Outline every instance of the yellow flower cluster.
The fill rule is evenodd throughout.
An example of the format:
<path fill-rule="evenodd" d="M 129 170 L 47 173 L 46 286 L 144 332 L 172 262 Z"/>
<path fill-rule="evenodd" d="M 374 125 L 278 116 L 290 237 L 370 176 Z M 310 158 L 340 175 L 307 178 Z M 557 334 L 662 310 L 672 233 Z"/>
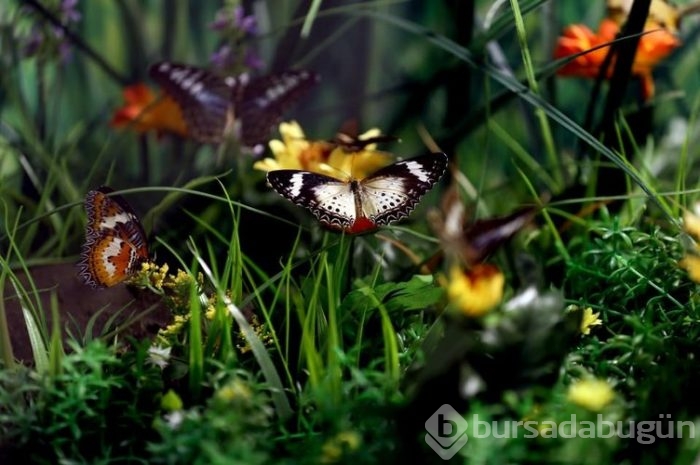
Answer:
<path fill-rule="evenodd" d="M 179 268 L 176 275 L 169 274 L 169 265 L 166 263 L 160 266 L 150 261 L 143 263 L 140 272 L 130 280 L 131 284 L 150 288 L 167 299 L 167 305 L 173 310 L 189 308 L 189 297 L 190 287 L 193 282 L 192 278 L 188 273 Z"/>
<path fill-rule="evenodd" d="M 168 341 L 173 337 L 180 334 L 186 323 L 189 321 L 190 317 L 189 315 L 175 315 L 172 323 L 164 328 L 160 329 L 158 333 L 158 339 Z"/>
<path fill-rule="evenodd" d="M 167 299 L 167 304 L 174 312 L 188 312 L 190 304 L 190 288 L 195 282 L 193 277 L 183 270 L 178 269 L 176 276 L 171 275 L 167 275 L 162 284 L 162 288 L 166 291 L 165 296 Z M 202 284 L 202 277 L 200 274 L 197 283 Z"/>
<path fill-rule="evenodd" d="M 341 144 L 323 140 L 317 141 L 307 140 L 301 127 L 296 121 L 281 123 L 279 129 L 282 140 L 270 140 L 269 146 L 275 158 L 266 158 L 255 163 L 253 168 L 264 171 L 270 171 L 286 169 L 303 170 L 322 174 L 344 180 L 349 178 L 362 179 L 392 162 L 390 154 L 376 150 L 376 144 L 368 144 L 361 150 L 348 153 Z M 380 130 L 375 128 L 368 131 L 357 137 L 361 141 L 376 137 L 381 134 Z"/>
<path fill-rule="evenodd" d="M 157 289 L 162 289 L 165 280 L 170 267 L 166 263 L 159 267 L 155 265 L 152 266 L 148 276 L 151 285 Z"/>
<path fill-rule="evenodd" d="M 250 324 L 255 334 L 265 346 L 270 346 L 274 341 L 272 336 L 265 325 L 259 321 L 257 315 L 251 315 Z M 236 346 L 243 355 L 251 350 L 249 341 L 244 336 L 243 332 L 239 332 L 238 337 L 238 342 Z"/>

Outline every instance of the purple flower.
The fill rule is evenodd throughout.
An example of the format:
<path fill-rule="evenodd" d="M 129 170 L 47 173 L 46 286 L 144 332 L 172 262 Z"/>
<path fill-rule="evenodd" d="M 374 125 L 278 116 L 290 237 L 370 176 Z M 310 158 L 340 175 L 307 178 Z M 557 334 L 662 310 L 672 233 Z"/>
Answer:
<path fill-rule="evenodd" d="M 80 21 L 81 17 L 81 13 L 75 9 L 77 8 L 78 0 L 63 0 L 61 3 L 60 10 L 63 17 L 66 23 L 76 22 Z"/>
<path fill-rule="evenodd" d="M 233 63 L 233 55 L 231 47 L 228 45 L 222 45 L 218 50 L 213 53 L 210 58 L 210 62 L 217 68 L 224 69 L 230 67 Z"/>
<path fill-rule="evenodd" d="M 239 5 L 234 8 L 234 25 L 239 29 L 251 35 L 257 34 L 257 23 L 256 19 L 254 15 L 250 15 L 246 16 L 244 10 L 242 6 Z"/>
<path fill-rule="evenodd" d="M 34 24 L 25 40 L 22 48 L 22 52 L 25 57 L 31 57 L 38 53 L 42 53 L 59 58 L 62 63 L 71 58 L 71 42 L 67 39 L 64 28 L 52 25 L 42 28 Z M 61 0 L 57 10 L 53 11 L 61 20 L 64 27 L 68 26 L 72 23 L 78 23 L 81 19 L 81 13 L 77 10 L 78 0 Z M 33 18 L 36 12 L 30 7 L 24 7 L 21 11 L 25 14 Z"/>
<path fill-rule="evenodd" d="M 222 9 L 217 12 L 214 20 L 209 25 L 210 29 L 219 31 L 224 30 L 229 28 L 232 22 L 232 21 L 228 14 L 228 11 Z"/>
<path fill-rule="evenodd" d="M 73 52 L 72 53 L 72 48 L 70 43 L 66 41 L 61 41 L 59 44 L 59 55 L 61 63 L 65 63 L 71 60 Z"/>
<path fill-rule="evenodd" d="M 257 34 L 257 21 L 254 15 L 250 15 L 246 16 L 243 7 L 239 5 L 232 9 L 226 8 L 222 9 L 217 12 L 214 20 L 209 25 L 209 29 L 220 31 L 231 29 L 239 30 L 247 34 L 253 35 Z"/>
<path fill-rule="evenodd" d="M 254 70 L 258 70 L 264 68 L 264 62 L 256 52 L 252 49 L 248 49 L 245 56 L 244 61 L 245 66 L 249 69 Z"/>

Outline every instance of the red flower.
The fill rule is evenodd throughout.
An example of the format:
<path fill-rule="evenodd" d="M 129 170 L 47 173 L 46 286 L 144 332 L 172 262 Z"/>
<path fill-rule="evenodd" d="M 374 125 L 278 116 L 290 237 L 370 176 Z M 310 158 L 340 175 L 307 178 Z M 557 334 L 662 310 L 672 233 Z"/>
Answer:
<path fill-rule="evenodd" d="M 167 95 L 156 96 L 151 89 L 142 83 L 125 87 L 123 93 L 125 105 L 116 111 L 110 123 L 112 127 L 120 128 L 127 127 L 139 133 L 144 133 L 154 129 L 158 134 L 173 133 L 183 137 L 187 137 L 188 131 L 179 106 Z"/>
<path fill-rule="evenodd" d="M 592 78 L 597 78 L 600 68 L 609 50 L 609 43 L 614 41 L 620 30 L 619 24 L 610 19 L 604 19 L 601 23 L 597 34 L 593 33 L 587 26 L 579 24 L 570 25 L 564 29 L 563 34 L 559 37 L 554 53 L 555 59 L 580 54 L 560 68 L 557 73 L 566 76 L 578 76 Z M 673 34 L 652 21 L 648 21 L 644 30 L 645 34 L 641 35 L 631 73 L 642 80 L 645 100 L 654 95 L 654 86 L 652 74 L 653 69 L 675 49 L 681 45 L 680 40 Z M 610 77 L 614 68 L 614 60 L 607 69 L 606 78 Z"/>

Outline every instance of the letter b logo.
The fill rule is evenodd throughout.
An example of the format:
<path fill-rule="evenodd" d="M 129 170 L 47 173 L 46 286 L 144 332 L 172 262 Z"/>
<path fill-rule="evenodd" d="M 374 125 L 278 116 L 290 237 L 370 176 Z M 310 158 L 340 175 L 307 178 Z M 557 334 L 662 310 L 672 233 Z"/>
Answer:
<path fill-rule="evenodd" d="M 447 460 L 451 458 L 467 443 L 468 439 L 466 432 L 469 423 L 448 404 L 443 404 L 425 423 L 427 433 L 425 437 L 426 442 L 442 459 Z"/>
<path fill-rule="evenodd" d="M 438 436 L 446 438 L 451 438 L 457 431 L 456 422 L 447 418 L 445 414 L 441 413 L 437 413 L 438 429 Z"/>

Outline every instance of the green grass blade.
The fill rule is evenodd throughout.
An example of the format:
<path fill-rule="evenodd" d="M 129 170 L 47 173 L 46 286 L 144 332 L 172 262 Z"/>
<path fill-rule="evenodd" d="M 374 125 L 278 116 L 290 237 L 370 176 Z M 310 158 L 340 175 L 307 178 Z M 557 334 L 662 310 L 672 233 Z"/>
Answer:
<path fill-rule="evenodd" d="M 189 309 L 190 307 L 188 356 L 189 376 L 188 382 L 191 395 L 195 399 L 199 399 L 204 379 L 204 345 L 202 337 L 202 305 L 200 301 L 200 296 L 196 285 L 192 285 L 190 292 Z"/>
<path fill-rule="evenodd" d="M 250 325 L 241 311 L 231 300 L 226 294 L 225 290 L 216 280 L 212 271 L 208 265 L 203 259 L 194 246 L 190 243 L 190 248 L 203 273 L 215 288 L 217 293 L 217 297 L 233 317 L 249 345 L 254 356 L 260 367 L 264 377 L 267 382 L 271 392 L 271 397 L 275 405 L 277 414 L 283 419 L 290 417 L 292 413 L 292 409 L 286 396 L 280 376 L 263 343 Z M 206 296 L 200 295 L 199 299 L 206 298 Z"/>
<path fill-rule="evenodd" d="M 0 266 L 0 358 L 4 367 L 9 368 L 14 367 L 15 364 L 12 346 L 10 339 L 9 329 L 5 306 L 5 285 L 9 269 L 4 266 Z"/>
<path fill-rule="evenodd" d="M 52 330 L 49 345 L 49 374 L 52 378 L 60 375 L 62 371 L 62 366 L 64 354 L 62 340 L 62 335 L 59 308 L 58 299 L 56 292 L 52 292 L 50 296 L 50 301 L 52 317 Z"/>

